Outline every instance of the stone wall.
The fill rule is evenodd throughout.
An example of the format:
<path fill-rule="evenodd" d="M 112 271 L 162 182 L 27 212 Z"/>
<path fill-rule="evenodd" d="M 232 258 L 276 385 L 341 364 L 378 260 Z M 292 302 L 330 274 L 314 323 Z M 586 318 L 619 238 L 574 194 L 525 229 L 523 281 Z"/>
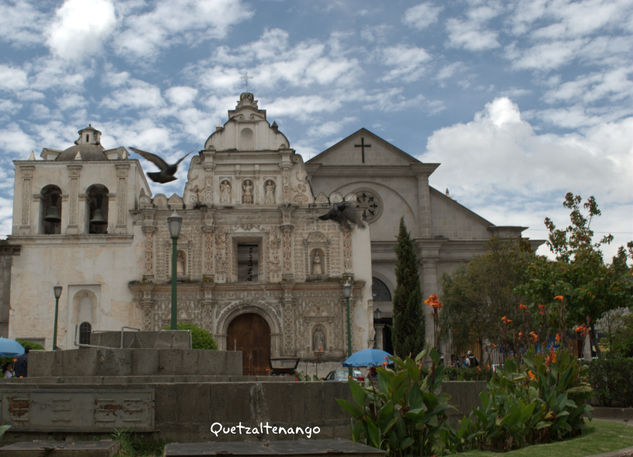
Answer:
<path fill-rule="evenodd" d="M 246 427 L 280 426 L 295 430 L 294 434 L 270 434 L 258 438 L 270 439 L 289 439 L 306 438 L 305 434 L 296 433 L 298 426 L 305 431 L 309 427 L 313 434 L 312 438 L 350 438 L 350 417 L 337 405 L 336 398 L 351 400 L 350 390 L 346 382 L 160 382 L 157 377 L 154 382 L 132 385 L 101 385 L 97 384 L 71 385 L 38 382 L 33 378 L 27 383 L 16 380 L 0 381 L 0 406 L 3 412 L 1 422 L 13 424 L 10 434 L 25 432 L 42 433 L 72 431 L 78 433 L 107 433 L 119 428 L 156 433 L 162 438 L 173 441 L 258 440 L 257 435 L 247 434 Z M 457 409 L 451 418 L 456 421 L 476 404 L 478 394 L 486 385 L 482 382 L 446 382 L 442 388 L 452 396 L 451 402 Z M 212 426 L 229 429 L 235 427 L 234 434 L 218 432 L 217 437 L 209 431 Z"/>

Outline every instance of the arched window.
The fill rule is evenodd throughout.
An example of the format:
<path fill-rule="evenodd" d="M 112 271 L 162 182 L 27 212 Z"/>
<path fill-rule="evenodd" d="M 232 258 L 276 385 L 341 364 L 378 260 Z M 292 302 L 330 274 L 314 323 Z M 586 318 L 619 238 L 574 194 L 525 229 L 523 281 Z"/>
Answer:
<path fill-rule="evenodd" d="M 90 344 L 91 334 L 91 324 L 87 322 L 84 322 L 80 324 L 79 329 L 79 343 L 82 344 Z"/>
<path fill-rule="evenodd" d="M 105 186 L 98 184 L 90 186 L 87 190 L 86 195 L 88 223 L 88 234 L 102 234 L 107 233 L 108 219 L 108 190 Z"/>
<path fill-rule="evenodd" d="M 374 276 L 372 279 L 372 293 L 374 302 L 389 302 L 392 300 L 390 291 L 384 282 Z"/>
<path fill-rule="evenodd" d="M 41 190 L 40 197 L 40 232 L 44 234 L 61 234 L 61 223 L 62 205 L 61 190 L 56 185 L 47 185 Z"/>

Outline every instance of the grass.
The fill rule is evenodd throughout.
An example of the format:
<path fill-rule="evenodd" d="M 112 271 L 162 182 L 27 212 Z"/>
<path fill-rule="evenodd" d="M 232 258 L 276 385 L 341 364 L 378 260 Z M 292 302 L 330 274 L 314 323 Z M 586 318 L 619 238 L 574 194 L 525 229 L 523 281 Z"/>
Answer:
<path fill-rule="evenodd" d="M 583 457 L 612 451 L 633 446 L 633 427 L 621 423 L 601 420 L 593 420 L 581 436 L 564 441 L 530 446 L 504 453 L 481 451 L 472 451 L 454 454 L 459 457 L 578 457 Z"/>
<path fill-rule="evenodd" d="M 162 456 L 164 447 L 166 442 L 162 440 L 148 439 L 141 434 L 137 434 L 126 430 L 116 430 L 112 435 L 112 440 L 120 442 L 120 450 L 114 457 L 136 457 L 145 456 L 149 457 Z"/>

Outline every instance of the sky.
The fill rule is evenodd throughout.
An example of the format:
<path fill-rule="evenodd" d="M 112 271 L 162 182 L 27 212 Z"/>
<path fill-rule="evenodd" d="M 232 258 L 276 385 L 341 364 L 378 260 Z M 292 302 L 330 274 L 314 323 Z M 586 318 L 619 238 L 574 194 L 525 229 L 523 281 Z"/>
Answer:
<path fill-rule="evenodd" d="M 561 205 L 567 192 L 595 198 L 603 214 L 591 222 L 597 237 L 611 232 L 616 239 L 604 252 L 608 262 L 618 246 L 633 239 L 633 0 L 457 0 L 445 1 L 293 0 L 68 0 L 64 1 L 2 0 L 0 7 L 0 236 L 10 235 L 13 192 L 13 160 L 27 160 L 33 150 L 38 159 L 42 148 L 67 149 L 77 138 L 77 131 L 89 124 L 103 132 L 102 143 L 106 148 L 135 146 L 174 159 L 189 151 L 196 151 L 235 106 L 241 92 L 252 91 L 271 123 L 273 119 L 305 161 L 363 127 L 422 161 L 442 163 L 430 178 L 430 184 L 496 225 L 529 226 L 524 235 L 542 240 L 548 235 L 542 220 L 549 216 L 557 226 L 567 226 L 569 211 Z M 182 195 L 187 168 L 180 166 L 178 182 L 151 188 L 156 193 Z M 155 171 L 152 165 L 143 161 L 145 171 Z"/>

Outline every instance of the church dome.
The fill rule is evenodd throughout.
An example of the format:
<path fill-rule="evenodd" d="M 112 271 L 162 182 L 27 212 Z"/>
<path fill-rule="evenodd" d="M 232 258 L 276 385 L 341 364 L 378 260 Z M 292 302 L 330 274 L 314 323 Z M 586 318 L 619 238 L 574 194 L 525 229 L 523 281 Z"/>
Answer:
<path fill-rule="evenodd" d="M 103 161 L 108 160 L 104 148 L 100 143 L 101 132 L 95 129 L 89 124 L 88 127 L 78 131 L 80 137 L 75 141 L 75 145 L 61 152 L 55 160 L 58 161 L 71 161 L 75 160 L 92 161 Z"/>

